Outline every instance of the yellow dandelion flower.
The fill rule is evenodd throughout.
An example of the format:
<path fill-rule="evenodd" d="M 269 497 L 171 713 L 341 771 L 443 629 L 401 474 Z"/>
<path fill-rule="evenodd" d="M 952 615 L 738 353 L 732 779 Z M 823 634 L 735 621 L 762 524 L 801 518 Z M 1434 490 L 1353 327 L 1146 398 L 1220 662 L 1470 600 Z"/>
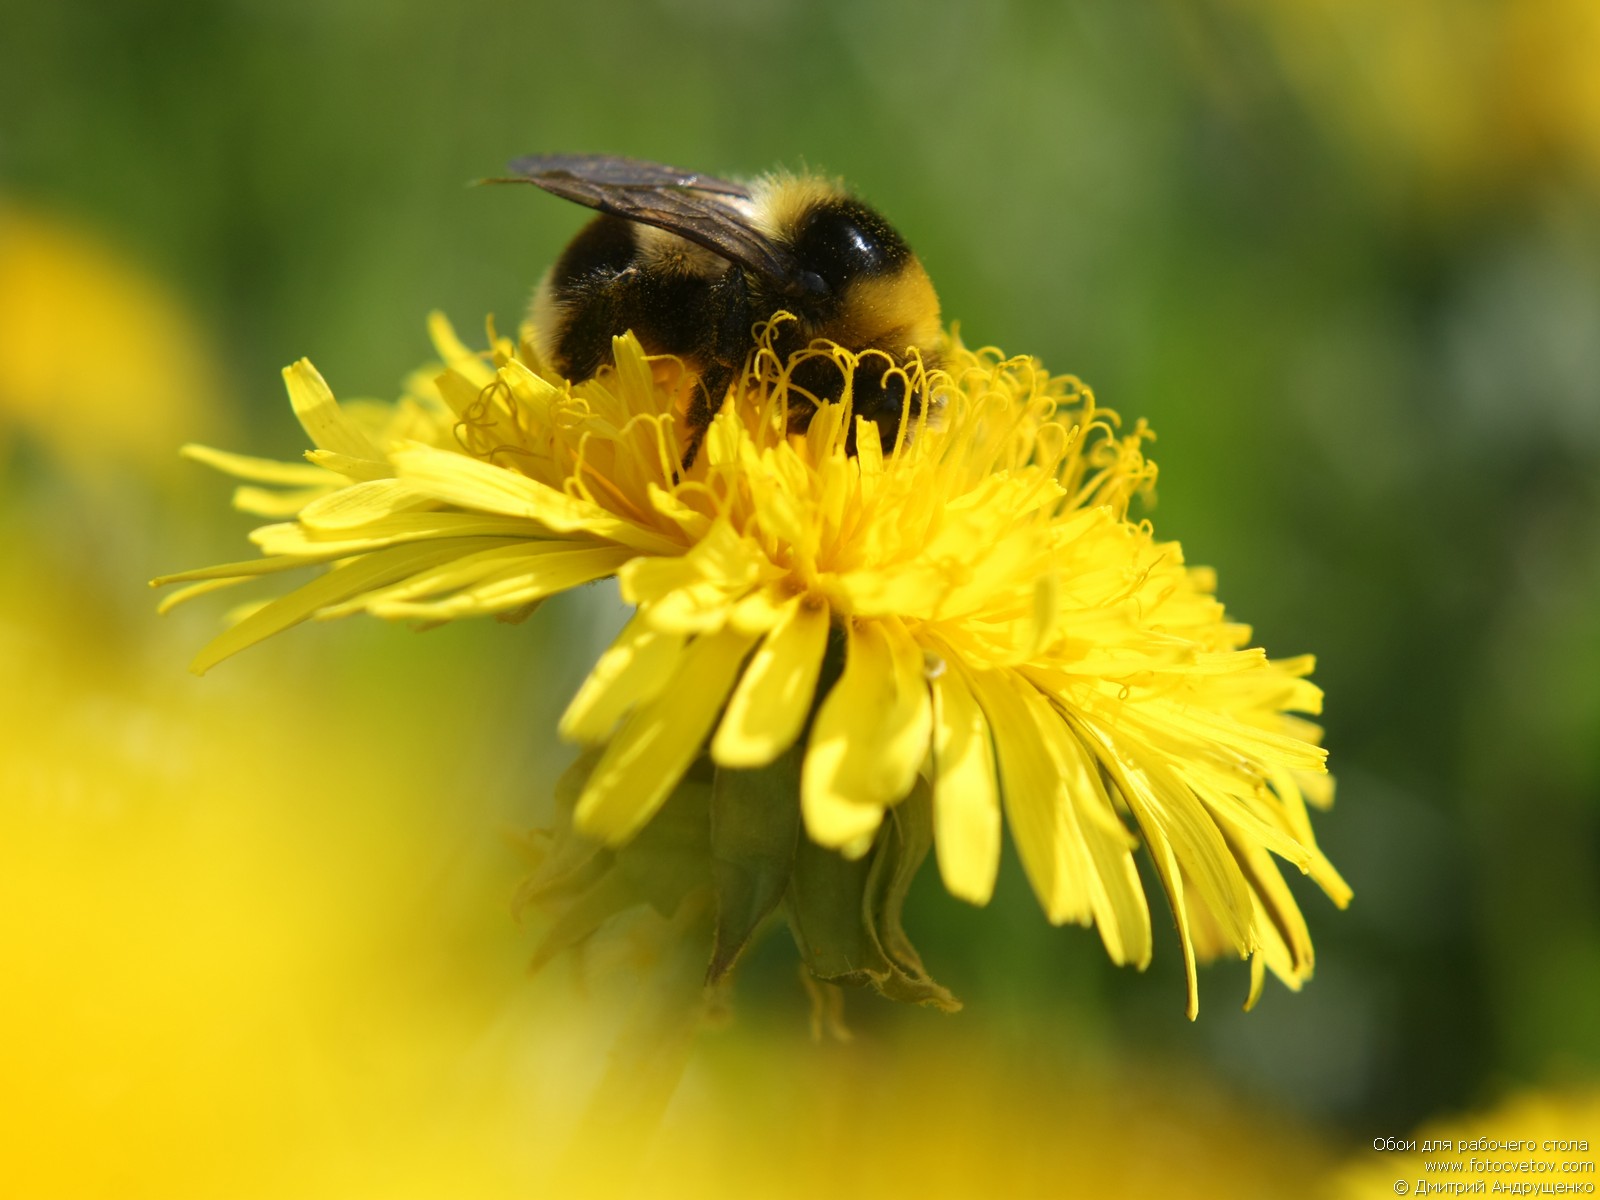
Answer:
<path fill-rule="evenodd" d="M 192 434 L 208 416 L 203 398 L 217 394 L 219 373 L 191 316 L 169 291 L 86 230 L 0 199 L 0 451 L 19 432 L 39 441 L 51 454 L 89 479 L 109 463 L 170 463 L 170 450 L 185 429 Z M 92 330 L 94 354 L 84 354 L 84 330 Z"/>
<path fill-rule="evenodd" d="M 1442 1193 L 1455 1189 L 1455 1194 L 1492 1193 L 1515 1195 L 1594 1194 L 1597 1143 L 1600 1139 L 1600 1082 L 1591 1078 L 1509 1094 L 1487 1109 L 1432 1118 L 1408 1136 L 1379 1136 L 1361 1147 L 1331 1179 L 1327 1194 L 1339 1200 L 1364 1200 L 1404 1193 L 1410 1188 L 1423 1195 L 1425 1184 Z"/>
<path fill-rule="evenodd" d="M 632 337 L 616 338 L 614 365 L 574 386 L 548 372 L 527 339 L 473 355 L 438 316 L 432 332 L 444 365 L 431 394 L 407 400 L 385 421 L 349 413 L 307 361 L 285 371 L 292 405 L 316 448 L 294 467 L 191 449 L 223 470 L 290 491 L 239 497 L 249 510 L 292 518 L 253 533 L 263 558 L 166 577 L 195 592 L 301 567 L 326 567 L 314 580 L 252 611 L 199 654 L 197 672 L 305 618 L 356 614 L 433 622 L 477 615 L 521 616 L 548 596 L 614 574 L 635 613 L 563 714 L 561 734 L 587 749 L 562 786 L 578 848 L 558 837 L 529 893 L 577 895 L 556 941 L 576 939 L 627 902 L 616 882 L 649 878 L 645 898 L 663 908 L 710 883 L 715 926 L 712 977 L 723 975 L 762 921 L 782 904 L 812 973 L 947 1007 L 954 1001 L 926 976 L 898 921 L 907 886 L 931 846 L 948 891 L 979 905 L 993 894 L 1005 823 L 1048 920 L 1096 927 L 1113 961 L 1143 967 L 1151 957 L 1151 922 L 1133 852 L 1147 848 L 1181 934 L 1196 1014 L 1195 960 L 1224 954 L 1252 959 L 1252 1002 L 1267 968 L 1293 988 L 1312 972 L 1311 938 L 1273 857 L 1295 864 L 1342 906 L 1349 890 L 1316 846 L 1306 808 L 1332 799 L 1314 715 L 1322 704 L 1309 657 L 1270 660 L 1214 598 L 1214 577 L 1129 515 L 1130 500 L 1154 480 L 1143 423 L 1127 431 L 1077 380 L 949 338 L 939 371 L 912 364 L 905 394 L 934 397 L 923 414 L 907 414 L 892 448 L 853 426 L 849 400 L 820 406 L 804 433 L 788 428 L 789 375 L 805 357 L 828 355 L 850 379 L 860 356 L 823 342 L 784 362 L 772 352 L 770 327 L 688 469 L 682 466 L 688 376 L 676 359 L 646 356 Z"/>

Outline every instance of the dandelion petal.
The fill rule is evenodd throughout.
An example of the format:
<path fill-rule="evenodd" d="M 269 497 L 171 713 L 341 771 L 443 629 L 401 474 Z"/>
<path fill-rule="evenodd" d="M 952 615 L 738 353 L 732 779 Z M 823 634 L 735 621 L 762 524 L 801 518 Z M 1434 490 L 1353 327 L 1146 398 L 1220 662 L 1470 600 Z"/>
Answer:
<path fill-rule="evenodd" d="M 339 405 L 327 383 L 308 359 L 301 359 L 284 370 L 283 374 L 293 410 L 307 433 L 319 448 L 356 459 L 381 463 L 384 457 L 365 432 Z"/>
<path fill-rule="evenodd" d="M 714 761 L 727 767 L 757 767 L 771 762 L 797 739 L 808 715 L 826 647 L 829 621 L 826 608 L 797 602 L 791 610 L 763 640 L 735 690 L 710 748 Z"/>
<path fill-rule="evenodd" d="M 1031 685 L 1004 670 L 974 673 L 973 686 L 995 740 L 1004 807 L 1024 870 L 1049 919 L 1054 923 L 1090 923 L 1092 910 L 1082 875 L 1069 869 L 1068 854 L 1074 848 L 1066 822 L 1059 767 L 1047 745 L 1026 693 L 1034 692 Z"/>
<path fill-rule="evenodd" d="M 335 604 L 351 596 L 459 558 L 465 550 L 461 543 L 472 539 L 443 539 L 436 541 L 387 548 L 340 567 L 266 605 L 213 640 L 194 660 L 190 669 L 200 675 L 228 657 L 308 617 L 325 606 Z"/>
<path fill-rule="evenodd" d="M 854 858 L 864 854 L 887 806 L 906 796 L 926 756 L 933 718 L 920 649 L 897 623 L 873 620 L 849 627 L 844 671 L 818 712 L 802 772 L 802 810 L 809 835 L 821 845 L 841 849 Z"/>
<path fill-rule="evenodd" d="M 951 894 L 975 904 L 986 904 L 992 895 L 1000 860 L 1001 816 L 989 726 L 968 685 L 953 666 L 933 679 L 934 826 L 940 877 Z"/>
<path fill-rule="evenodd" d="M 559 734 L 566 740 L 590 745 L 605 740 L 626 711 L 638 704 L 653 699 L 668 683 L 677 667 L 686 638 L 653 630 L 641 616 L 634 617 L 598 661 L 559 721 Z"/>
<path fill-rule="evenodd" d="M 676 670 L 660 695 L 637 709 L 611 740 L 589 780 L 573 816 L 578 830 L 613 844 L 625 841 L 651 818 L 697 756 L 730 689 L 752 640 L 729 629 L 697 638 L 679 658 Z"/>
<path fill-rule="evenodd" d="M 1090 857 L 1089 893 L 1097 927 L 1110 958 L 1118 964 L 1148 965 L 1151 953 L 1151 926 L 1148 908 L 1132 855 L 1135 841 L 1118 820 L 1095 761 L 1070 724 L 1058 721 L 1059 734 L 1054 743 L 1069 802 L 1081 817 L 1076 826 Z"/>

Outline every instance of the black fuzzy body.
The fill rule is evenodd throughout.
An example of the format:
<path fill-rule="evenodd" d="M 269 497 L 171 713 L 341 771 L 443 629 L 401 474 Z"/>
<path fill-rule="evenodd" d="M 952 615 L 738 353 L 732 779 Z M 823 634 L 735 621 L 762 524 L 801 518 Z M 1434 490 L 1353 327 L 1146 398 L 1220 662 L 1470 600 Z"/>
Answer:
<path fill-rule="evenodd" d="M 845 194 L 809 204 L 771 244 L 789 266 L 782 276 L 767 276 L 702 249 L 675 235 L 614 214 L 600 215 L 583 228 L 554 265 L 541 290 L 541 302 L 556 315 L 547 351 L 554 367 L 574 382 L 587 379 L 613 360 L 612 338 L 631 330 L 647 353 L 678 356 L 699 378 L 686 418 L 690 436 L 684 463 L 691 463 L 715 410 L 754 347 L 756 328 L 782 310 L 796 317 L 775 328 L 772 350 L 785 362 L 820 338 L 865 355 L 854 373 L 850 388 L 854 414 L 876 422 L 885 451 L 894 446 L 906 408 L 903 377 L 889 372 L 905 362 L 906 345 L 876 345 L 863 328 L 859 301 L 865 283 L 890 284 L 904 274 L 926 280 L 914 256 L 895 230 L 871 208 Z M 841 400 L 846 390 L 845 372 L 832 358 L 818 357 L 798 363 L 790 382 L 804 403 L 790 407 L 790 429 L 804 431 L 817 404 Z M 920 410 L 921 396 L 913 396 L 913 411 Z"/>

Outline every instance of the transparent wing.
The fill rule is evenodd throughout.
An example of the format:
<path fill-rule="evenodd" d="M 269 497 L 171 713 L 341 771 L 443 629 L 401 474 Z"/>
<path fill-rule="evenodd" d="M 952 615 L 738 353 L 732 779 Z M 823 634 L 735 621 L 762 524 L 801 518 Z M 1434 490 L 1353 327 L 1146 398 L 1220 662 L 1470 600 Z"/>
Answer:
<path fill-rule="evenodd" d="M 614 156 L 531 156 L 514 160 L 507 166 L 513 177 L 502 182 L 528 182 L 558 196 L 611 215 L 665 229 L 768 278 L 786 283 L 797 273 L 792 258 L 751 224 L 726 198 L 749 199 L 750 193 L 743 185 L 657 163 Z"/>

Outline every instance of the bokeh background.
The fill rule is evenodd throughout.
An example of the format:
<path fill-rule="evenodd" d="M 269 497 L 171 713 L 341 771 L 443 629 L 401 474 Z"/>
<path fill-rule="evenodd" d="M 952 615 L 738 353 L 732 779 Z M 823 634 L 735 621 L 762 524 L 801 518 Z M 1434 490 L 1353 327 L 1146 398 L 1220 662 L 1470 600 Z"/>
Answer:
<path fill-rule="evenodd" d="M 1374 1167 L 1371 1142 L 1520 1095 L 1579 1096 L 1600 1070 L 1600 64 L 1600 9 L 1590 0 L 1227 0 L 1149 5 L 662 0 L 625 6 L 345 0 L 106 3 L 0 1 L 0 740 L 0 1191 L 17 1196 L 501 1196 L 603 1191 L 614 1145 L 647 1155 L 656 1194 L 1078 1194 L 1278 1196 Z M 225 482 L 175 454 L 190 439 L 285 459 L 304 448 L 276 372 L 309 355 L 341 396 L 389 396 L 428 354 L 422 319 L 439 307 L 468 334 L 491 313 L 505 329 L 584 214 L 529 189 L 466 187 L 521 152 L 633 154 L 729 175 L 805 163 L 848 177 L 916 246 L 967 340 L 1037 355 L 1159 431 L 1156 529 L 1220 572 L 1222 598 L 1274 655 L 1316 652 L 1339 800 L 1317 831 L 1357 896 L 1345 914 L 1301 888 L 1319 954 L 1317 978 L 1297 997 L 1274 985 L 1248 1015 L 1242 965 L 1207 969 L 1198 1023 L 1184 1020 L 1181 957 L 1169 926 L 1145 975 L 1111 968 L 1091 932 L 1048 928 L 1012 861 L 988 910 L 950 900 L 925 871 L 908 922 L 932 971 L 968 1004 L 956 1017 L 850 996 L 851 1042 L 815 1044 L 786 934 L 767 939 L 741 974 L 728 1027 L 697 1040 L 661 1133 L 595 1132 L 585 1102 L 636 1029 L 627 938 L 529 977 L 537 929 L 509 915 L 523 863 L 513 835 L 539 821 L 564 761 L 554 720 L 623 612 L 603 587 L 552 602 L 525 626 L 470 623 L 421 634 L 372 622 L 304 626 L 197 680 L 184 666 L 221 620 L 220 602 L 156 617 L 148 577 L 251 554 Z"/>

